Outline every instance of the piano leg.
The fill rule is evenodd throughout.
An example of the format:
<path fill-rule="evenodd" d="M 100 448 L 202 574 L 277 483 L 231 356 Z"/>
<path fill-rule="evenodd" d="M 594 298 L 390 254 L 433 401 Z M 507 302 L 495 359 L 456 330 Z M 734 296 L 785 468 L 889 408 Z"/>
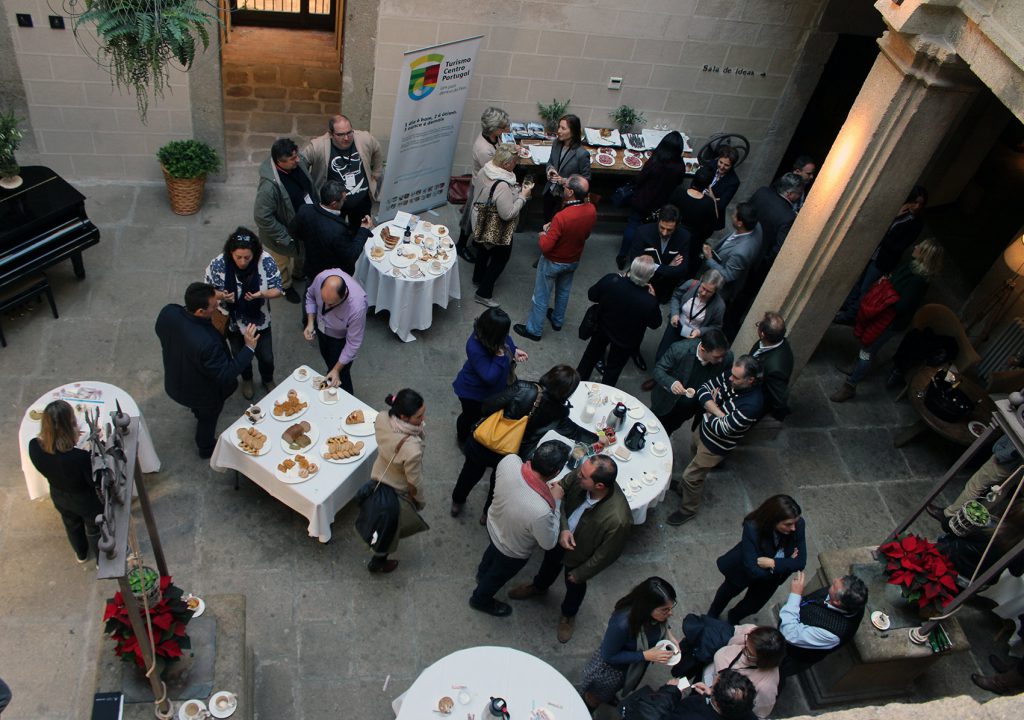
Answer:
<path fill-rule="evenodd" d="M 86 275 L 82 254 L 81 252 L 77 252 L 71 255 L 71 260 L 75 276 L 80 279 L 84 279 Z"/>

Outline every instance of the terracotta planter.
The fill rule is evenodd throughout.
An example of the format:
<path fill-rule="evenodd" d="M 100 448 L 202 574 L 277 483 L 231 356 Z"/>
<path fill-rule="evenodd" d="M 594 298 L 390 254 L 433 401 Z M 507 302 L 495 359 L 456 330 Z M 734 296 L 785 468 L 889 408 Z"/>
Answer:
<path fill-rule="evenodd" d="M 188 179 L 176 178 L 169 175 L 165 168 L 161 164 L 161 169 L 164 176 L 172 212 L 179 215 L 191 215 L 198 212 L 202 204 L 206 177 Z"/>

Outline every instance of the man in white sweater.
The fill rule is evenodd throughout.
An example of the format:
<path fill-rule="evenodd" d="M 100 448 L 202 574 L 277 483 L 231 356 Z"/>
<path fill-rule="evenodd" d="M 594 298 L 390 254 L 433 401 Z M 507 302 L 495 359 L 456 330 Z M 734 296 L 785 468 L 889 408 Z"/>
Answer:
<path fill-rule="evenodd" d="M 564 491 L 559 484 L 547 485 L 560 472 L 569 454 L 569 446 L 553 439 L 538 446 L 529 462 L 524 463 L 517 455 L 507 455 L 496 467 L 494 497 L 487 516 L 487 527 L 491 542 L 484 553 L 476 575 L 477 585 L 469 601 L 470 607 L 497 617 L 506 617 L 513 611 L 509 605 L 494 598 L 495 593 L 525 566 L 536 547 L 548 551 L 557 543 L 560 527 L 560 506 Z"/>

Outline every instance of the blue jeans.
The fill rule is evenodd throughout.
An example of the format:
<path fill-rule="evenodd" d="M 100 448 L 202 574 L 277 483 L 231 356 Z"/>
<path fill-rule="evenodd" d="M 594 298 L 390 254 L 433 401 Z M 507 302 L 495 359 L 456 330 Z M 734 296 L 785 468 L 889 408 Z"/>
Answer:
<path fill-rule="evenodd" d="M 867 374 L 870 369 L 873 356 L 897 333 L 891 326 L 881 333 L 877 339 L 869 346 L 859 351 L 857 363 L 853 371 L 846 381 L 851 385 L 856 386 Z"/>
<path fill-rule="evenodd" d="M 553 286 L 555 296 L 552 323 L 560 328 L 564 323 L 566 310 L 570 295 L 574 273 L 579 265 L 579 261 L 572 263 L 555 263 L 541 255 L 538 264 L 531 311 L 526 324 L 527 330 L 534 335 L 541 335 Z"/>

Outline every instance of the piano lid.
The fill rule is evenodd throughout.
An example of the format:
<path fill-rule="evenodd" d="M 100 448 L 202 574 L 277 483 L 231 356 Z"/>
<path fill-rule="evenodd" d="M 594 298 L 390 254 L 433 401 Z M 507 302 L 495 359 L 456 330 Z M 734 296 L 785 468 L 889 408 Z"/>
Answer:
<path fill-rule="evenodd" d="M 6 246 L 32 232 L 36 227 L 56 224 L 70 216 L 85 217 L 84 206 L 85 196 L 52 170 L 42 166 L 27 166 L 21 168 L 19 173 L 24 182 L 21 186 L 13 190 L 0 189 L 0 247 Z"/>

